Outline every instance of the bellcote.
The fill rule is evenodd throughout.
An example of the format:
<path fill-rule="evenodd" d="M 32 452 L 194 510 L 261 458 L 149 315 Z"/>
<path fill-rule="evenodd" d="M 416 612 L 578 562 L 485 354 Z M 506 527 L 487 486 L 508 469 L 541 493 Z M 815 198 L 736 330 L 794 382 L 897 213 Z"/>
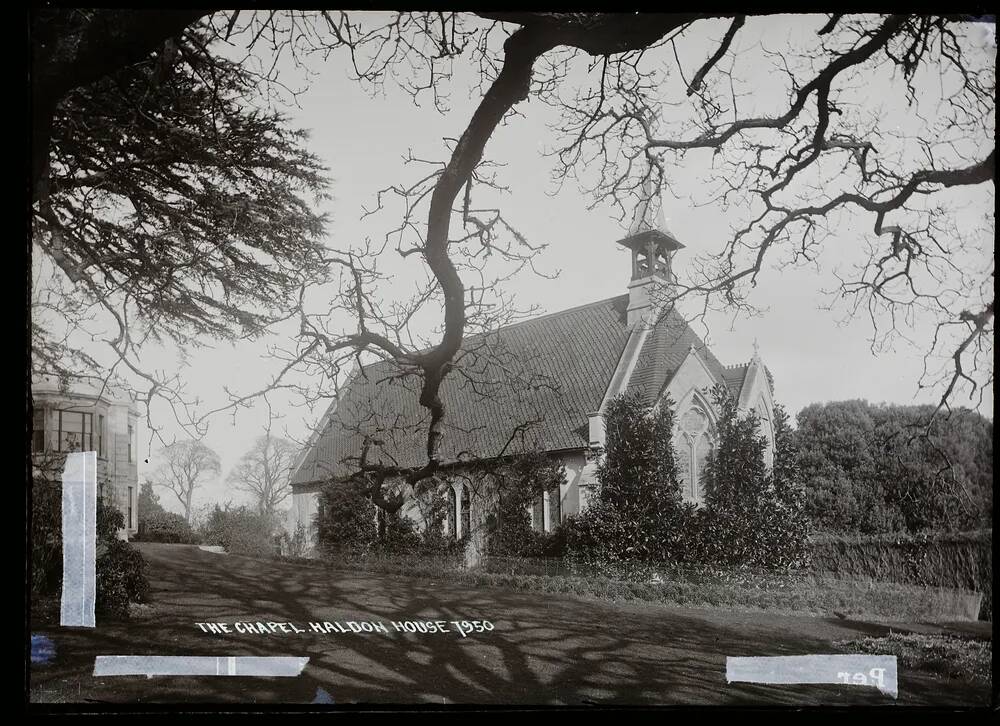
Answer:
<path fill-rule="evenodd" d="M 633 215 L 628 236 L 616 242 L 629 249 L 631 254 L 631 273 L 629 289 L 628 325 L 641 321 L 651 322 L 657 310 L 651 291 L 671 284 L 674 280 L 672 265 L 673 252 L 684 247 L 667 227 L 661 201 L 652 188 L 651 180 L 647 179 L 643 185 L 642 195 Z"/>

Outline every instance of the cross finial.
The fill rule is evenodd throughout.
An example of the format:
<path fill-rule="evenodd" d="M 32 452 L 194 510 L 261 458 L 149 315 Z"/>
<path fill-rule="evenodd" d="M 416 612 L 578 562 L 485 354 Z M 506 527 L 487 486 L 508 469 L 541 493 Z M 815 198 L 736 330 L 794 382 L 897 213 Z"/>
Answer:
<path fill-rule="evenodd" d="M 757 338 L 755 338 L 753 342 L 753 347 L 754 357 L 755 359 L 759 359 L 760 355 L 759 354 L 759 347 Z"/>

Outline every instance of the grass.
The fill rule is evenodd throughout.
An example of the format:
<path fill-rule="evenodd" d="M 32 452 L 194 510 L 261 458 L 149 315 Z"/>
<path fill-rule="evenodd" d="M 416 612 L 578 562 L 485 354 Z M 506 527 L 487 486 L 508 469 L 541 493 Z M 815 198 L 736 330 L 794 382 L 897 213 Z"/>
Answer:
<path fill-rule="evenodd" d="M 864 616 L 870 619 L 901 620 L 942 620 L 954 618 L 951 604 L 954 591 L 906 584 L 846 578 L 828 574 L 724 571 L 701 568 L 661 568 L 659 579 L 607 577 L 591 572 L 574 574 L 564 568 L 560 574 L 535 574 L 518 570 L 514 562 L 488 563 L 486 568 L 467 569 L 455 558 L 432 558 L 416 556 L 371 556 L 361 559 L 338 560 L 336 568 L 437 579 L 474 586 L 498 587 L 521 592 L 560 593 L 612 601 L 640 601 L 676 606 L 738 610 L 758 610 L 792 614 Z M 527 561 L 523 567 L 537 571 L 538 564 Z"/>
<path fill-rule="evenodd" d="M 840 641 L 834 644 L 855 653 L 886 655 L 896 655 L 899 669 L 916 670 L 958 679 L 969 683 L 991 687 L 992 646 L 990 641 L 980 641 L 940 635 L 906 634 L 891 633 L 885 637 L 872 637 L 851 641 Z"/>

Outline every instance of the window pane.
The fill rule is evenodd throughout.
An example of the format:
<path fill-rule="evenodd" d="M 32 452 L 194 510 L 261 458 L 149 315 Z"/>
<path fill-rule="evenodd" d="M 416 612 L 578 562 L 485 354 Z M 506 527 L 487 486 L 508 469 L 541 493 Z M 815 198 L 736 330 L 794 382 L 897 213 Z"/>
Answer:
<path fill-rule="evenodd" d="M 544 507 L 542 495 L 540 495 L 534 498 L 532 516 L 532 526 L 535 531 L 543 531 L 544 527 Z"/>
<path fill-rule="evenodd" d="M 553 487 L 549 492 L 550 527 L 550 530 L 558 526 L 561 522 L 561 506 L 560 487 Z"/>
<path fill-rule="evenodd" d="M 687 436 L 683 434 L 678 434 L 674 440 L 675 455 L 677 470 L 677 474 L 683 496 L 686 498 L 691 498 L 692 488 L 691 453 L 690 443 Z"/>
<path fill-rule="evenodd" d="M 82 412 L 68 411 L 60 411 L 59 443 L 58 447 L 60 451 L 78 451 L 82 449 L 83 443 L 82 439 L 84 424 L 84 418 Z"/>
<path fill-rule="evenodd" d="M 449 486 L 446 495 L 447 507 L 447 533 L 449 537 L 457 537 L 456 524 L 457 519 L 456 517 L 457 505 L 456 496 L 453 488 Z"/>
<path fill-rule="evenodd" d="M 714 447 L 710 438 L 707 433 L 701 436 L 698 442 L 696 453 L 696 465 L 694 493 L 697 501 L 703 501 L 704 491 L 702 479 L 704 474 L 705 463 L 709 454 L 711 453 Z"/>
<path fill-rule="evenodd" d="M 467 536 L 471 528 L 470 521 L 470 506 L 469 493 L 467 488 L 464 484 L 462 488 L 461 507 L 461 513 L 462 535 L 463 537 Z"/>

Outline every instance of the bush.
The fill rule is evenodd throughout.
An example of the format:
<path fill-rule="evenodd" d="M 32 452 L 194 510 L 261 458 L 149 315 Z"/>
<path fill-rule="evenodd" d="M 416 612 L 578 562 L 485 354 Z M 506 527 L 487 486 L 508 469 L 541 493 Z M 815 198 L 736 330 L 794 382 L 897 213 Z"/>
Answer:
<path fill-rule="evenodd" d="M 858 536 L 823 535 L 814 537 L 810 543 L 813 569 L 818 572 L 830 572 L 842 577 L 864 578 L 876 581 L 906 583 L 924 586 L 963 589 L 983 593 L 983 600 L 979 618 L 992 621 L 992 530 L 966 533 L 917 534 L 897 533 L 892 535 Z"/>
<path fill-rule="evenodd" d="M 195 544 L 199 542 L 199 537 L 182 515 L 169 512 L 154 512 L 146 516 L 140 515 L 138 530 L 135 539 L 139 541 L 166 543 Z"/>
<path fill-rule="evenodd" d="M 486 549 L 489 554 L 495 556 L 538 556 L 539 551 L 543 550 L 547 537 L 542 533 L 532 530 L 529 506 L 540 497 L 547 496 L 565 482 L 565 475 L 559 462 L 542 453 L 532 452 L 513 457 L 488 468 L 490 501 L 489 512 L 485 519 Z"/>
<path fill-rule="evenodd" d="M 787 418 L 780 408 L 776 409 L 775 458 L 773 467 L 768 471 L 764 456 L 767 444 L 755 412 L 739 413 L 736 400 L 721 386 L 714 393 L 720 415 L 718 426 L 718 445 L 707 458 L 704 481 L 706 506 L 704 513 L 699 513 L 699 546 L 703 561 L 719 565 L 768 569 L 797 567 L 806 564 L 808 525 L 804 510 L 804 494 L 791 456 Z"/>
<path fill-rule="evenodd" d="M 200 537 L 206 544 L 222 546 L 228 553 L 259 557 L 278 555 L 279 546 L 275 539 L 274 533 L 277 528 L 274 518 L 258 512 L 246 506 L 221 508 L 217 504 L 201 529 Z"/>
<path fill-rule="evenodd" d="M 97 558 L 97 594 L 95 608 L 97 612 L 120 618 L 128 618 L 131 602 L 143 602 L 148 599 L 149 585 L 146 575 L 147 564 L 141 554 L 128 543 L 117 539 L 101 543 L 103 554 Z"/>
<path fill-rule="evenodd" d="M 358 486 L 349 482 L 334 482 L 325 486 L 320 492 L 316 522 L 319 547 L 327 554 L 344 552 L 361 553 L 370 549 L 376 541 L 375 506 L 368 498 L 364 496 Z"/>
<path fill-rule="evenodd" d="M 290 533 L 286 531 L 282 533 L 282 555 L 291 558 L 299 558 L 303 557 L 307 554 L 309 547 L 309 533 L 307 527 L 300 522 L 297 522 L 294 532 Z"/>
<path fill-rule="evenodd" d="M 42 479 L 34 479 L 32 490 L 31 539 L 31 593 L 33 598 L 46 595 L 58 591 L 61 583 L 62 569 L 61 504 L 62 499 L 61 486 Z"/>
<path fill-rule="evenodd" d="M 125 619 L 129 614 L 129 602 L 143 602 L 148 596 L 149 583 L 146 577 L 146 564 L 140 553 L 127 543 L 118 539 L 118 531 L 124 527 L 124 515 L 117 509 L 107 505 L 100 498 L 97 504 L 96 523 L 97 543 L 95 612 Z M 60 590 L 62 578 L 62 490 L 59 484 L 40 478 L 33 481 L 32 500 L 32 565 L 31 594 L 33 600 L 57 594 Z"/>
<path fill-rule="evenodd" d="M 579 561 L 603 562 L 609 565 L 626 562 L 659 560 L 680 556 L 681 538 L 690 509 L 682 503 L 672 442 L 673 410 L 668 400 L 651 412 L 638 395 L 624 395 L 611 400 L 605 414 L 606 446 L 597 474 L 598 484 L 594 499 L 583 514 L 570 524 L 564 535 L 566 549 L 572 558 Z"/>

